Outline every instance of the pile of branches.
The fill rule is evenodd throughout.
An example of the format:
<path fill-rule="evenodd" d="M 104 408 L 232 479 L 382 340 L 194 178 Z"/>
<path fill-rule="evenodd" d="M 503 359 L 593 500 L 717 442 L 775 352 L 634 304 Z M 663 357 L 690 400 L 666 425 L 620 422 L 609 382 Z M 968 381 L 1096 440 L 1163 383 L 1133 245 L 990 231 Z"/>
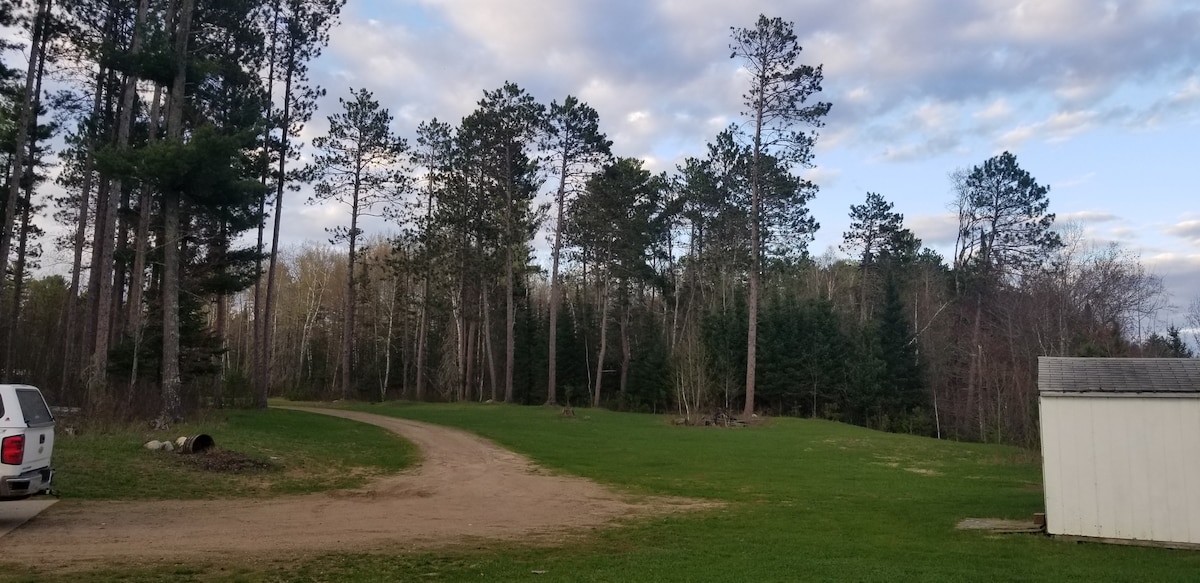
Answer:
<path fill-rule="evenodd" d="M 746 427 L 747 423 L 733 416 L 725 409 L 718 408 L 712 414 L 693 419 L 689 417 L 679 417 L 674 420 L 673 424 L 678 425 L 701 426 L 728 427 Z"/>

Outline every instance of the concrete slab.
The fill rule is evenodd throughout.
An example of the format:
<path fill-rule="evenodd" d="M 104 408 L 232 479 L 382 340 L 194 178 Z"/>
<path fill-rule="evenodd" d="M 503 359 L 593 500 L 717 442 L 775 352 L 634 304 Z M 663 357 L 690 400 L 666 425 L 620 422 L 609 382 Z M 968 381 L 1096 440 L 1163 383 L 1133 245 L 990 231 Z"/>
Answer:
<path fill-rule="evenodd" d="M 31 519 L 44 510 L 57 502 L 58 498 L 48 497 L 42 497 L 18 501 L 0 501 L 0 537 L 4 536 Z"/>

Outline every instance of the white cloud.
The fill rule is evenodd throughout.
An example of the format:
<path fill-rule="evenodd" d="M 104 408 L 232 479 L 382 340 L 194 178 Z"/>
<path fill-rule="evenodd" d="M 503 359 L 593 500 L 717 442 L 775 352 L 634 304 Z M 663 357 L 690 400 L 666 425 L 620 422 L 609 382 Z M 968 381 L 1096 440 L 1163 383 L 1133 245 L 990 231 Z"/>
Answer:
<path fill-rule="evenodd" d="M 545 100 L 571 92 L 584 95 L 610 121 L 631 112 L 612 103 L 641 100 L 633 109 L 651 109 L 666 117 L 683 102 L 699 108 L 690 119 L 709 119 L 717 110 L 729 116 L 739 111 L 740 91 L 727 50 L 729 26 L 749 26 L 758 11 L 795 21 L 802 46 L 801 62 L 824 64 L 826 98 L 834 102 L 828 133 L 857 136 L 856 144 L 887 150 L 886 159 L 907 160 L 954 151 L 959 141 L 933 132 L 992 133 L 991 123 L 1018 118 L 991 138 L 1012 146 L 1044 133 L 1047 140 L 1067 140 L 1097 125 L 1072 118 L 1131 78 L 1167 74 L 1200 44 L 1187 23 L 1197 21 L 1196 9 L 1180 9 L 1151 0 L 1098 5 L 1088 0 L 1045 0 L 1034 2 L 940 0 L 851 4 L 829 0 L 750 1 L 736 6 L 722 0 L 621 0 L 565 2 L 550 0 L 416 0 L 436 26 L 406 26 L 404 19 L 381 13 L 346 17 L 333 42 L 352 78 L 395 87 L 397 92 L 459 109 L 470 108 L 481 90 L 513 79 Z M 1030 119 L 1031 108 L 1013 109 L 1015 99 L 1033 93 L 1058 99 L 1059 119 Z M 890 113 L 904 136 L 898 140 L 864 128 Z M 1179 100 L 1200 92 L 1200 81 L 1179 91 Z M 412 108 L 415 116 L 439 110 L 434 104 Z M 589 95 L 598 84 L 608 85 L 607 98 Z M 957 112 L 966 106 L 976 112 L 964 120 Z"/>
<path fill-rule="evenodd" d="M 633 124 L 639 124 L 649 121 L 650 115 L 644 111 L 636 111 L 629 113 L 626 117 L 626 122 Z"/>
<path fill-rule="evenodd" d="M 1184 239 L 1195 245 L 1200 245 L 1200 220 L 1185 220 L 1170 226 L 1165 230 L 1169 234 Z"/>
<path fill-rule="evenodd" d="M 958 219 L 957 214 L 950 212 L 931 215 L 927 214 L 910 216 L 906 217 L 906 226 L 928 246 L 945 245 L 951 245 L 957 240 L 958 232 Z"/>
<path fill-rule="evenodd" d="M 1136 129 L 1153 129 L 1159 127 L 1168 122 L 1180 118 L 1187 118 L 1196 119 L 1200 106 L 1200 77 L 1193 75 L 1184 81 L 1181 87 L 1155 102 L 1143 110 L 1130 112 L 1121 110 L 1128 119 L 1127 124 Z"/>
<path fill-rule="evenodd" d="M 1169 99 L 1170 103 L 1177 104 L 1191 104 L 1200 101 L 1200 77 L 1193 75 L 1187 79 L 1183 87 L 1172 93 Z"/>
<path fill-rule="evenodd" d="M 1056 217 L 1056 222 L 1073 222 L 1083 224 L 1088 224 L 1105 223 L 1120 220 L 1118 216 L 1110 212 L 1104 211 L 1094 211 L 1086 210 L 1077 212 L 1059 213 Z"/>
<path fill-rule="evenodd" d="M 436 9 L 464 36 L 481 43 L 497 60 L 518 63 L 544 62 L 546 56 L 564 47 L 579 46 L 571 40 L 580 24 L 578 20 L 579 13 L 571 4 L 552 0 L 485 0 L 481 1 L 421 0 L 425 5 Z"/>
<path fill-rule="evenodd" d="M 1120 242 L 1130 242 L 1136 240 L 1139 234 L 1139 231 L 1131 227 L 1125 226 L 1118 226 L 1120 227 L 1115 227 L 1109 230 L 1109 233 Z"/>
<path fill-rule="evenodd" d="M 823 166 L 817 166 L 806 170 L 802 174 L 804 179 L 811 181 L 819 187 L 824 188 L 832 186 L 838 179 L 842 172 L 840 169 Z"/>
<path fill-rule="evenodd" d="M 974 115 L 975 118 L 985 121 L 989 121 L 1002 120 L 1007 118 L 1013 113 L 1011 108 L 1006 99 L 1002 98 L 997 98 L 989 104 L 984 109 L 977 111 Z"/>
<path fill-rule="evenodd" d="M 1037 135 L 1038 130 L 1036 125 L 1032 124 L 1024 124 L 1014 128 L 1001 135 L 998 140 L 998 149 L 1005 150 L 1014 150 L 1019 148 L 1019 146 L 1032 139 Z"/>
<path fill-rule="evenodd" d="M 1026 143 L 1059 143 L 1079 138 L 1100 127 L 1159 126 L 1195 114 L 1200 106 L 1200 77 L 1195 74 L 1194 57 L 1200 53 L 1200 9 L 1196 5 L 1144 0 L 1100 4 L 1087 0 L 1043 0 L 1014 3 L 1009 0 L 922 0 L 852 3 L 830 0 L 748 0 L 740 4 L 719 0 L 392 0 L 392 10 L 367 12 L 372 4 L 350 3 L 334 33 L 327 58 L 313 66 L 314 79 L 330 89 L 329 103 L 349 85 L 370 87 L 397 116 L 397 128 L 410 135 L 417 123 L 435 116 L 452 124 L 471 111 L 482 92 L 511 79 L 544 103 L 573 93 L 596 108 L 617 154 L 651 159 L 653 169 L 670 169 L 684 156 L 699 155 L 715 133 L 740 119 L 742 86 L 728 51 L 729 27 L 751 25 L 759 11 L 793 21 L 803 49 L 801 63 L 824 65 L 824 92 L 819 98 L 834 103 L 817 144 L 818 164 L 829 154 L 853 150 L 859 160 L 913 163 L 945 156 L 948 168 L 981 149 L 1014 149 Z M 836 188 L 862 178 L 839 157 L 836 170 L 822 165 L 813 171 L 818 183 Z M 954 228 L 930 215 L 911 219 L 928 241 L 953 240 Z M 1054 184 L 1058 189 L 1092 182 L 1092 174 Z M 414 9 L 422 12 L 420 20 L 407 17 Z M 1171 90 L 1145 91 L 1162 84 Z"/>
<path fill-rule="evenodd" d="M 940 102 L 929 102 L 918 107 L 914 113 L 914 118 L 919 122 L 921 129 L 930 132 L 938 132 L 945 131 L 953 126 L 957 120 L 957 108 L 949 104 Z"/>
<path fill-rule="evenodd" d="M 852 102 L 867 102 L 871 97 L 870 90 L 864 86 L 858 86 L 845 93 L 845 100 Z"/>
<path fill-rule="evenodd" d="M 1001 135 L 997 141 L 998 148 L 1006 150 L 1016 150 L 1024 143 L 1038 138 L 1050 143 L 1067 141 L 1094 127 L 1097 123 L 1098 114 L 1093 111 L 1065 111 L 1056 113 L 1043 120 L 1018 126 Z"/>
<path fill-rule="evenodd" d="M 1156 272 L 1162 274 L 1169 273 L 1200 272 L 1200 253 L 1191 253 L 1162 252 L 1143 257 L 1144 262 Z"/>

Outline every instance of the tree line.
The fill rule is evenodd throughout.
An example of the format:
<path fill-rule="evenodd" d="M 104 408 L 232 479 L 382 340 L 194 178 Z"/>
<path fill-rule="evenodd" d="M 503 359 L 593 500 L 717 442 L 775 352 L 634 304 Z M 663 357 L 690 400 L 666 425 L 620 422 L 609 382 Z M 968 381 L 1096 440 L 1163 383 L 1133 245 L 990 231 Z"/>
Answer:
<path fill-rule="evenodd" d="M 269 397 L 495 401 L 671 412 L 694 422 L 716 409 L 829 418 L 890 430 L 958 438 L 1026 443 L 1036 438 L 1036 355 L 1191 355 L 1177 328 L 1142 339 L 1131 331 L 1163 305 L 1162 283 L 1120 247 L 1089 248 L 1078 233 L 1055 225 L 1045 188 L 1007 152 L 951 174 L 960 235 L 949 259 L 923 246 L 881 193 L 850 205 L 842 257 L 808 252 L 817 223 L 807 210 L 818 186 L 802 177 L 831 104 L 820 101 L 823 68 L 802 63 L 792 23 L 762 15 L 748 28 L 731 28 L 730 49 L 745 88 L 739 120 L 670 172 L 650 172 L 643 161 L 614 152 L 595 109 L 571 95 L 543 103 L 514 82 L 483 92 L 473 111 L 455 123 L 430 118 L 402 138 L 389 111 L 368 88 L 351 88 L 328 118 L 328 132 L 303 145 L 299 137 L 326 91 L 310 82 L 307 68 L 327 43 L 343 0 L 74 0 L 0 1 L 3 23 L 25 31 L 27 45 L 3 47 L 0 130 L 7 190 L 3 208 L 0 342 L 4 380 L 39 383 L 57 401 L 100 415 L 176 421 L 201 407 L 265 406 Z M 347 217 L 323 241 L 284 249 L 279 236 L 284 205 L 337 203 Z M 46 243 L 74 257 L 67 274 L 32 278 Z M 49 206 L 60 235 L 50 240 L 34 219 Z M 369 216 L 384 217 L 393 234 L 367 234 L 361 227 Z M 548 270 L 534 249 L 545 234 Z"/>

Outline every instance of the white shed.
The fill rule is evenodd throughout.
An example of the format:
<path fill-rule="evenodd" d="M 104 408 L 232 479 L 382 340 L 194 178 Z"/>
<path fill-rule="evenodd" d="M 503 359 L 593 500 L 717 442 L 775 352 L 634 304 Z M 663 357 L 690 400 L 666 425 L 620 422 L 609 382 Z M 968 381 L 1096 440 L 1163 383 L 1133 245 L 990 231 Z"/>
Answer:
<path fill-rule="evenodd" d="M 1047 531 L 1051 534 L 1102 539 L 1164 543 L 1170 545 L 1200 545 L 1200 359 L 1146 358 L 1078 358 L 1040 357 L 1038 379 Z"/>

